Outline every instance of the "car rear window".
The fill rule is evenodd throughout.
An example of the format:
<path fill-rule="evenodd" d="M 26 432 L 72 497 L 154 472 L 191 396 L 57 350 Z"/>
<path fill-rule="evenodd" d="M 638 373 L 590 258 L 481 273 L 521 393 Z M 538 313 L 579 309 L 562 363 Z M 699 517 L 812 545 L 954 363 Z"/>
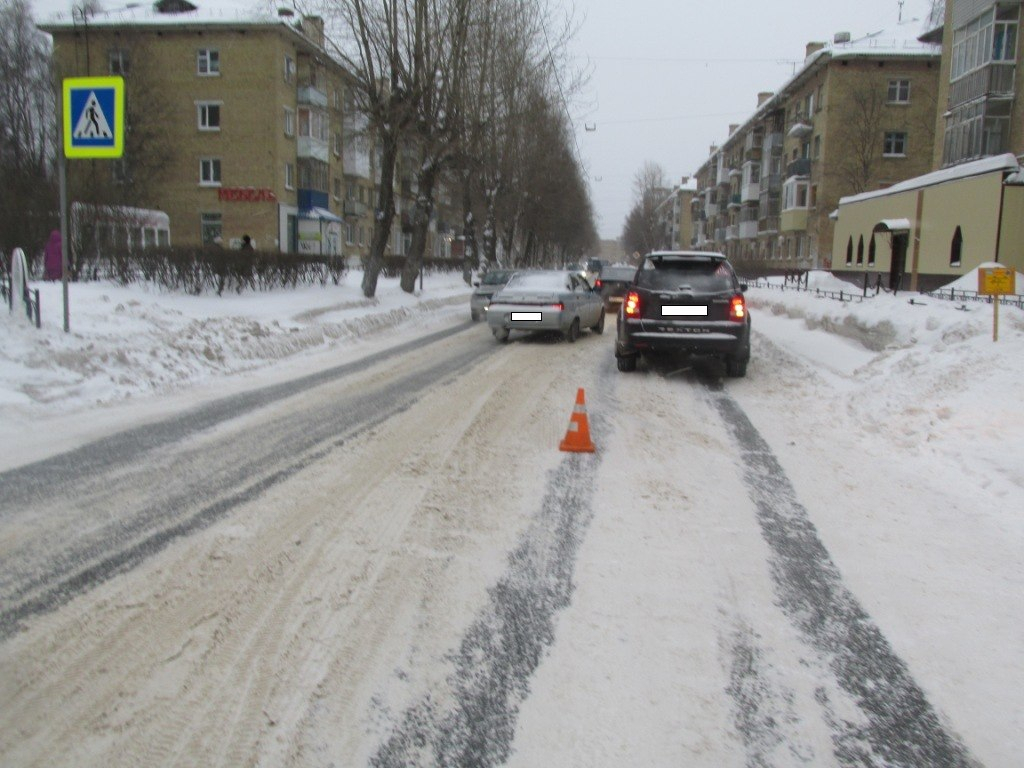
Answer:
<path fill-rule="evenodd" d="M 631 267 L 604 267 L 601 272 L 601 279 L 605 281 L 631 281 L 636 273 L 636 269 Z"/>
<path fill-rule="evenodd" d="M 560 272 L 530 272 L 515 274 L 506 286 L 511 289 L 545 290 L 556 291 L 565 290 L 567 285 L 567 276 Z"/>
<path fill-rule="evenodd" d="M 696 291 L 726 291 L 734 288 L 734 278 L 732 269 L 726 262 L 718 260 L 683 260 L 675 259 L 655 260 L 647 259 L 637 276 L 637 284 L 645 288 L 670 291 L 689 289 Z"/>
<path fill-rule="evenodd" d="M 491 271 L 484 275 L 481 281 L 483 285 L 504 285 L 508 280 L 511 273 L 510 271 Z"/>

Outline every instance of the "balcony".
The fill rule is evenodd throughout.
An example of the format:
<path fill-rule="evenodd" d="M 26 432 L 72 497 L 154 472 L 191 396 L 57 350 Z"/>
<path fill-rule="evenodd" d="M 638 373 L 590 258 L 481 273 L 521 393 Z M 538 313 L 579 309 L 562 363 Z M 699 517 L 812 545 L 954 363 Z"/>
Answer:
<path fill-rule="evenodd" d="M 365 216 L 368 211 L 368 207 L 363 203 L 356 200 L 345 200 L 343 206 L 343 213 L 345 217 L 353 217 L 357 218 Z"/>
<path fill-rule="evenodd" d="M 797 176 L 809 176 L 811 171 L 811 160 L 808 158 L 803 158 L 792 162 L 787 165 L 787 178 Z"/>
<path fill-rule="evenodd" d="M 742 188 L 740 197 L 742 203 L 753 202 L 758 202 L 760 194 L 760 187 L 759 182 L 755 181 L 745 183 Z"/>
<path fill-rule="evenodd" d="M 764 136 L 762 147 L 765 152 L 774 152 L 781 151 L 783 146 L 783 135 L 779 132 L 774 133 L 769 133 Z"/>
<path fill-rule="evenodd" d="M 813 133 L 813 126 L 807 122 L 797 120 L 790 128 L 786 135 L 792 138 L 803 138 Z"/>
<path fill-rule="evenodd" d="M 805 208 L 793 208 L 795 209 L 784 210 L 781 215 L 780 226 L 782 231 L 805 231 L 807 228 L 808 210 Z"/>
<path fill-rule="evenodd" d="M 740 239 L 752 239 L 757 237 L 759 229 L 757 220 L 752 221 L 742 221 L 739 225 L 738 235 Z"/>
<path fill-rule="evenodd" d="M 298 136 L 296 146 L 296 155 L 298 159 L 314 159 L 325 163 L 329 162 L 329 146 L 327 141 L 307 136 Z"/>
<path fill-rule="evenodd" d="M 730 209 L 737 208 L 741 207 L 741 195 L 738 193 L 734 193 L 729 196 L 728 206 Z"/>
<path fill-rule="evenodd" d="M 719 213 L 719 206 L 717 202 L 715 203 L 706 203 L 704 209 L 705 212 L 708 218 L 716 217 Z"/>
<path fill-rule="evenodd" d="M 738 236 L 738 232 L 739 228 L 738 225 L 731 225 L 726 228 L 725 235 L 725 240 L 730 241 L 736 239 Z"/>
<path fill-rule="evenodd" d="M 983 67 L 962 77 L 950 85 L 949 107 L 953 108 L 969 101 L 991 95 L 1005 96 L 1009 97 L 1014 94 L 1014 83 L 1016 67 L 1012 64 L 990 63 Z"/>
<path fill-rule="evenodd" d="M 308 105 L 326 108 L 328 104 L 328 98 L 326 93 L 320 90 L 314 85 L 306 83 L 299 86 L 297 93 L 297 103 L 300 105 Z"/>
<path fill-rule="evenodd" d="M 724 243 L 726 239 L 726 228 L 717 228 L 715 231 L 715 243 Z"/>
<path fill-rule="evenodd" d="M 780 221 L 779 216 L 769 216 L 758 219 L 758 233 L 761 235 L 770 234 L 774 234 L 779 231 Z"/>

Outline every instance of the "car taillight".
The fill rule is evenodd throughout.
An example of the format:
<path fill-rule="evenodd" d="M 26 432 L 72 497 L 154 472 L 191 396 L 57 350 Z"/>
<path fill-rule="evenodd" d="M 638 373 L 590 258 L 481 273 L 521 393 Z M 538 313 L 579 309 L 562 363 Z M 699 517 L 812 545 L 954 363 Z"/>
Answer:
<path fill-rule="evenodd" d="M 743 295 L 736 295 L 731 299 L 729 313 L 729 320 L 742 321 L 745 319 L 746 315 L 745 301 Z"/>
<path fill-rule="evenodd" d="M 596 279 L 595 282 L 595 288 L 600 288 L 602 287 L 602 283 L 601 279 Z"/>
<path fill-rule="evenodd" d="M 554 310 L 559 311 L 565 310 L 564 309 L 564 304 L 562 303 L 556 303 L 552 305 L 551 305 Z"/>
<path fill-rule="evenodd" d="M 624 303 L 624 309 L 625 317 L 627 318 L 640 319 L 640 298 L 638 293 L 634 291 L 631 291 L 627 293 Z"/>

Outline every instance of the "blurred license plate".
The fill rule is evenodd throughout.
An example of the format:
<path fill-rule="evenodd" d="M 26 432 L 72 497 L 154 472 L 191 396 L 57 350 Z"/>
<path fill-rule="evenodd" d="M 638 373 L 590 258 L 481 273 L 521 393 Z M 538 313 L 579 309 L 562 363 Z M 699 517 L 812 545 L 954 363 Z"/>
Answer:
<path fill-rule="evenodd" d="M 542 312 L 511 312 L 511 321 L 542 321 Z"/>
<path fill-rule="evenodd" d="M 667 305 L 662 307 L 662 317 L 677 316 L 707 316 L 708 312 L 707 306 L 681 306 Z"/>

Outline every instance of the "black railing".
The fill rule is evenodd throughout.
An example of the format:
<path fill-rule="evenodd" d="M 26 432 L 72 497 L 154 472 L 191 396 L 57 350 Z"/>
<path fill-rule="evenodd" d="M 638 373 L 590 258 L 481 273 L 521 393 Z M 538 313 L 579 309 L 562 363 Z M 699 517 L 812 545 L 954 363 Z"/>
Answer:
<path fill-rule="evenodd" d="M 26 288 L 24 297 L 25 307 L 27 316 L 34 324 L 37 329 L 41 327 L 40 303 L 39 290 L 37 289 Z M 14 297 L 10 282 L 10 278 L 3 274 L 0 278 L 0 295 L 8 306 L 10 311 L 14 312 Z"/>

